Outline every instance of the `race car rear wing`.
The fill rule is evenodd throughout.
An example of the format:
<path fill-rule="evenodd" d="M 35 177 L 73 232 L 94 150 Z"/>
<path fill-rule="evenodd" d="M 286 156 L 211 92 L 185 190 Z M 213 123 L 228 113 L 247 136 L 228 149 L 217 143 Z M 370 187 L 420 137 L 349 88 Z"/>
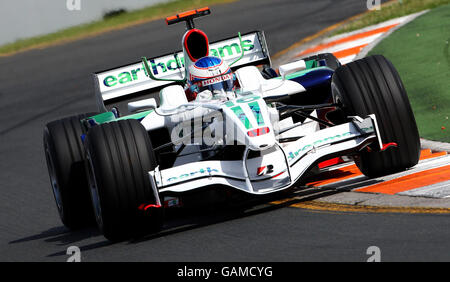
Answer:
<path fill-rule="evenodd" d="M 115 104 L 126 101 L 141 99 L 145 96 L 157 93 L 164 87 L 176 82 L 153 80 L 146 75 L 146 71 L 141 61 L 116 68 L 94 73 L 95 93 L 100 112 L 108 111 Z M 271 65 L 269 53 L 263 31 L 255 31 L 242 35 L 242 46 L 238 36 L 211 43 L 210 46 L 210 55 L 214 56 L 221 57 L 230 64 L 234 62 L 242 56 L 243 57 L 233 65 L 233 69 L 248 65 Z M 164 79 L 183 80 L 185 74 L 183 52 L 181 51 L 174 53 L 148 59 L 149 65 L 154 77 Z"/>

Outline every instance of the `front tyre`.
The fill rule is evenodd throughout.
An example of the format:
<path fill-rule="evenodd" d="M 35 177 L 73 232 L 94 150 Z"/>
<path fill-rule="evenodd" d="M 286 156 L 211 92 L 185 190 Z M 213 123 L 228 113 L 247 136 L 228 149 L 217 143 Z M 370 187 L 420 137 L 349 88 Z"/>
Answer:
<path fill-rule="evenodd" d="M 365 117 L 370 114 L 375 114 L 378 122 L 381 138 L 384 143 L 391 142 L 397 143 L 398 147 L 392 148 L 382 152 L 363 150 L 355 160 L 362 173 L 370 177 L 381 176 L 401 171 L 411 167 L 418 163 L 420 152 L 420 140 L 416 122 L 404 86 L 398 73 L 390 61 L 380 55 L 375 55 L 358 60 L 337 68 L 332 78 L 332 93 L 334 102 L 341 104 L 343 112 L 347 116 L 355 115 Z"/>
<path fill-rule="evenodd" d="M 160 204 L 158 193 L 154 191 L 151 185 L 148 172 L 155 169 L 157 165 L 151 142 L 147 132 L 137 120 L 123 120 L 92 127 L 88 133 L 86 145 L 87 149 L 88 167 L 91 189 L 91 197 L 99 228 L 107 239 L 114 241 L 126 239 L 132 236 L 139 235 L 158 230 L 163 226 L 163 207 L 153 208 L 143 212 L 139 207 Z"/>

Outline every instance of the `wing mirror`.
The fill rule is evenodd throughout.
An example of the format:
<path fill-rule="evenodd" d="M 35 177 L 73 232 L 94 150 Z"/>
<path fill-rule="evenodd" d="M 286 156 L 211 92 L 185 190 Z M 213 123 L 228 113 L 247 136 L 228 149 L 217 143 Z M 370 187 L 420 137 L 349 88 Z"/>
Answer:
<path fill-rule="evenodd" d="M 290 74 L 306 69 L 306 64 L 304 60 L 300 60 L 298 61 L 297 61 L 283 65 L 279 67 L 279 72 L 283 80 L 285 80 L 285 77 L 289 74 Z"/>
<path fill-rule="evenodd" d="M 128 108 L 129 112 L 137 112 L 142 110 L 155 109 L 157 108 L 157 103 L 155 99 L 153 98 L 148 98 L 150 99 L 146 99 L 132 102 L 128 103 Z"/>

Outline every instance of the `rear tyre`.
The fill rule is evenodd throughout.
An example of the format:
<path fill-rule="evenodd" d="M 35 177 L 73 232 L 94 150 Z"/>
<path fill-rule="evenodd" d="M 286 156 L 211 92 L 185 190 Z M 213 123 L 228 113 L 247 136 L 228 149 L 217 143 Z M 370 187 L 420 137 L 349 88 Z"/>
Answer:
<path fill-rule="evenodd" d="M 71 229 L 75 229 L 93 224 L 95 224 L 94 216 L 90 201 L 89 188 L 87 177 L 85 170 L 85 151 L 82 142 L 81 137 L 83 130 L 80 120 L 86 117 L 95 115 L 94 112 L 89 114 L 82 114 L 51 122 L 45 126 L 43 139 L 45 155 L 53 193 L 59 214 L 62 221 L 65 226 Z"/>
<path fill-rule="evenodd" d="M 100 125 L 92 128 L 88 132 L 86 145 L 87 147 L 88 169 L 91 188 L 91 197 L 98 225 L 106 238 L 112 241 L 117 241 L 159 230 L 162 226 L 164 213 L 163 207 L 155 208 L 144 211 L 138 207 L 160 204 L 158 193 L 154 191 L 151 185 L 148 171 L 154 170 L 157 164 L 150 139 L 144 127 L 136 120 L 123 120 Z"/>
<path fill-rule="evenodd" d="M 356 157 L 355 161 L 362 173 L 370 177 L 381 176 L 401 171 L 411 167 L 418 163 L 420 152 L 420 140 L 416 122 L 404 86 L 398 73 L 390 61 L 380 55 L 375 55 L 347 64 L 336 69 L 332 79 L 332 92 L 334 101 L 341 104 L 343 112 L 348 116 L 355 115 L 364 117 L 370 114 L 375 114 L 378 122 L 381 138 L 384 143 L 391 142 L 397 143 L 398 147 L 381 152 L 364 150 Z"/>

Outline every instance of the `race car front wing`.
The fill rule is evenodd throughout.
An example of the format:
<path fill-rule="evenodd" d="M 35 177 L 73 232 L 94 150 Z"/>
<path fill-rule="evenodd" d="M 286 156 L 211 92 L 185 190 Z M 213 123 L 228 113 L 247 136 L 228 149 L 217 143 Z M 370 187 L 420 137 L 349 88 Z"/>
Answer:
<path fill-rule="evenodd" d="M 162 170 L 157 169 L 149 172 L 153 188 L 161 194 L 168 192 L 183 192 L 211 185 L 223 185 L 235 188 L 253 194 L 266 194 L 289 188 L 297 182 L 311 167 L 324 160 L 338 156 L 356 153 L 371 144 L 376 145 L 371 147 L 382 149 L 383 145 L 380 135 L 375 115 L 369 115 L 364 119 L 357 117 L 351 117 L 352 121 L 347 123 L 327 128 L 308 135 L 286 145 L 278 144 L 269 149 L 262 151 L 260 155 L 249 157 L 250 150 L 246 150 L 243 160 L 229 161 L 203 161 L 186 164 Z"/>

